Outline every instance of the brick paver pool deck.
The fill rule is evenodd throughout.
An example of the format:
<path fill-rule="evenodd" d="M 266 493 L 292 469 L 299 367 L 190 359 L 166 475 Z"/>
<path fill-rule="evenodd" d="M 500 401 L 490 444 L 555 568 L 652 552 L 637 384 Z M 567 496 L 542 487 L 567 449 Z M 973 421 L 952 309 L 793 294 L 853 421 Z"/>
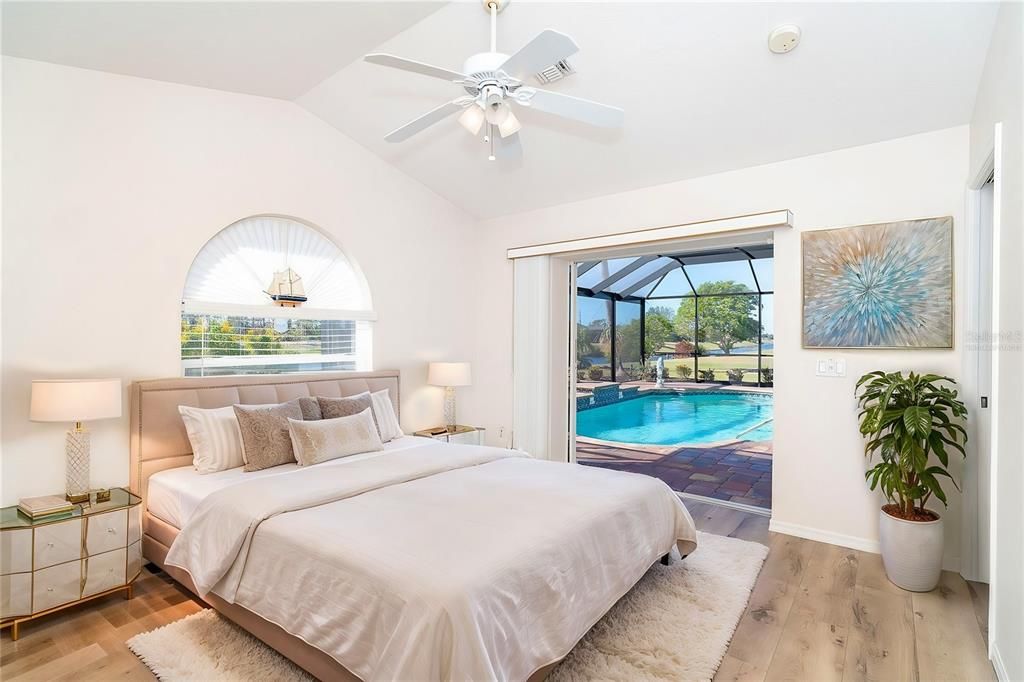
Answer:
<path fill-rule="evenodd" d="M 577 437 L 577 460 L 583 464 L 650 475 L 660 478 L 676 491 L 768 509 L 771 509 L 772 442 L 743 440 L 704 446 L 672 447 L 618 444 Z"/>

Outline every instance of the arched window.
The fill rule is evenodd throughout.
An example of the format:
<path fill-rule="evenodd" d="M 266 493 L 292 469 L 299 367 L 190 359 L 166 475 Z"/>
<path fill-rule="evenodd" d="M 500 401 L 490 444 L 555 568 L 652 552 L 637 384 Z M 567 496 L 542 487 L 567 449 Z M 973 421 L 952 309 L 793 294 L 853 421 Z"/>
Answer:
<path fill-rule="evenodd" d="M 198 253 L 188 273 L 182 299 L 181 320 L 181 357 L 184 376 L 206 376 L 232 374 L 259 374 L 332 370 L 371 370 L 371 324 L 375 317 L 366 281 L 341 250 L 317 229 L 294 219 L 275 216 L 257 216 L 240 220 L 217 233 Z"/>

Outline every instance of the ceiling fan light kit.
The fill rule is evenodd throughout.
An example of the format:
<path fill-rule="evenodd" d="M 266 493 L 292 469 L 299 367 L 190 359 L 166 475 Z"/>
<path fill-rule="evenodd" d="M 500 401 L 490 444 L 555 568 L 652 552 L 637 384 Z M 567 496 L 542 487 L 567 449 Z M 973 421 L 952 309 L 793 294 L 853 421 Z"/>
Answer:
<path fill-rule="evenodd" d="M 389 142 L 400 142 L 459 111 L 458 123 L 475 137 L 483 132 L 483 141 L 489 145 L 488 159 L 518 156 L 522 150 L 518 137 L 522 124 L 513 112 L 513 104 L 601 127 L 621 127 L 625 112 L 619 108 L 524 85 L 524 80 L 532 75 L 542 84 L 558 80 L 575 72 L 565 59 L 578 51 L 578 47 L 568 35 L 546 28 L 512 56 L 497 51 L 496 40 L 497 14 L 507 7 L 511 0 L 481 0 L 491 17 L 490 51 L 469 56 L 459 72 L 388 54 L 375 53 L 364 56 L 366 62 L 408 71 L 448 81 L 463 88 L 466 94 L 440 106 L 387 134 L 384 139 Z"/>

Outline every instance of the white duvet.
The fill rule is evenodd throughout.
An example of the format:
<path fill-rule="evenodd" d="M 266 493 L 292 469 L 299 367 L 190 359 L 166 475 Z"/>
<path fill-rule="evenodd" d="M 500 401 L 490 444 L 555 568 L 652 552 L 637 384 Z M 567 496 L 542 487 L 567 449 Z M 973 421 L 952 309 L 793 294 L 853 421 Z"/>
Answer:
<path fill-rule="evenodd" d="M 667 485 L 652 477 L 530 459 L 521 453 L 494 448 L 438 443 L 332 467 L 309 467 L 278 476 L 247 481 L 213 493 L 201 503 L 171 547 L 166 562 L 188 571 L 202 595 L 210 591 L 275 623 L 322 650 L 364 680 L 521 680 L 564 655 L 658 558 L 676 546 L 683 555 L 695 549 L 696 532 L 688 512 Z"/>

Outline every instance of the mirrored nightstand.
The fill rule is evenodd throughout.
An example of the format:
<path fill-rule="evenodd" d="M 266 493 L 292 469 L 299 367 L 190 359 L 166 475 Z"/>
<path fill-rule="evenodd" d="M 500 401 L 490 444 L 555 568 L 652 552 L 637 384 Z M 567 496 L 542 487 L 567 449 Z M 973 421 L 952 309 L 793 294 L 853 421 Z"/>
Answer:
<path fill-rule="evenodd" d="M 449 431 L 442 427 L 438 427 L 435 429 L 428 429 L 414 432 L 414 436 L 433 438 L 437 440 L 451 443 L 484 445 L 486 428 L 458 425 L 454 431 Z"/>
<path fill-rule="evenodd" d="M 12 639 L 18 639 L 20 624 L 79 603 L 121 591 L 130 599 L 132 595 L 132 583 L 141 571 L 141 499 L 124 488 L 110 489 L 110 500 L 99 502 L 93 492 L 89 501 L 76 505 L 73 511 L 47 518 L 32 519 L 14 507 L 0 508 L 0 627 L 10 626 Z"/>

